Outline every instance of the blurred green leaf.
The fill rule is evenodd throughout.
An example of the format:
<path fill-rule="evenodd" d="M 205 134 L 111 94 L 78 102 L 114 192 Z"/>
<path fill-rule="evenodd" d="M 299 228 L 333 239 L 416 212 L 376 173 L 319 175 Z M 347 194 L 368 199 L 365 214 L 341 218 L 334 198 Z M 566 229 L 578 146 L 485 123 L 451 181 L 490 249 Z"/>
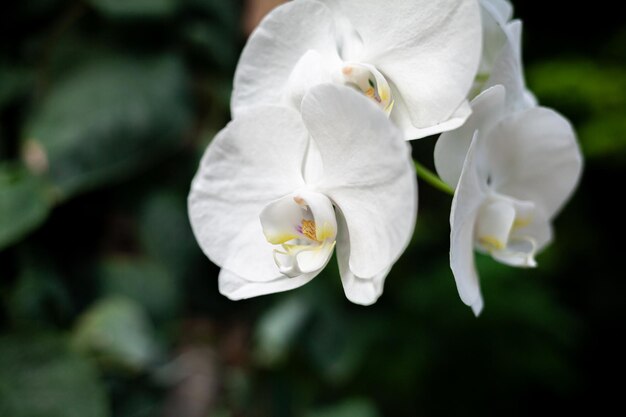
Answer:
<path fill-rule="evenodd" d="M 166 17 L 171 15 L 177 10 L 178 0 L 88 0 L 89 3 L 102 13 L 108 16 L 115 17 L 139 17 L 143 18 L 158 17 Z"/>
<path fill-rule="evenodd" d="M 268 366 L 275 365 L 286 357 L 291 348 L 298 334 L 303 328 L 312 311 L 311 306 L 306 298 L 297 294 L 293 294 L 284 299 L 263 314 L 260 318 L 256 328 L 257 352 L 256 351 L 257 360 L 262 364 Z"/>
<path fill-rule="evenodd" d="M 546 101 L 553 105 L 557 103 L 559 107 L 588 109 L 595 112 L 609 109 L 622 108 L 626 107 L 626 69 L 621 67 L 603 65 L 591 60 L 575 59 L 542 62 L 530 67 L 528 73 L 528 79 L 529 85 L 532 90 L 542 102 Z"/>
<path fill-rule="evenodd" d="M 367 351 L 376 335 L 380 335 L 385 333 L 381 324 L 374 316 L 365 318 L 358 315 L 348 315 L 343 311 L 325 306 L 319 309 L 318 314 L 310 329 L 306 333 L 306 338 L 303 342 L 316 369 L 325 379 L 334 384 L 344 383 L 352 377 L 362 363 Z"/>
<path fill-rule="evenodd" d="M 214 17 L 223 26 L 223 30 L 234 32 L 238 32 L 240 15 L 240 1 L 208 0 L 184 0 L 185 5 L 194 11 L 199 12 L 203 12 Z"/>
<path fill-rule="evenodd" d="M 306 417 L 376 417 L 380 416 L 375 406 L 370 400 L 364 399 L 348 399 L 337 405 L 326 407 L 306 413 Z"/>
<path fill-rule="evenodd" d="M 30 336 L 3 336 L 0 340 L 0 415 L 9 417 L 109 417 L 108 403 L 104 390 L 97 378 L 97 373 L 88 361 L 67 349 L 64 342 L 56 337 L 28 335 Z"/>
<path fill-rule="evenodd" d="M 32 71 L 28 68 L 16 67 L 8 66 L 0 64 L 0 108 L 14 99 L 28 92 L 34 79 Z"/>
<path fill-rule="evenodd" d="M 10 294 L 8 306 L 13 320 L 17 322 L 28 321 L 39 325 L 68 319 L 72 311 L 72 300 L 60 277 L 49 263 L 28 255 L 21 263 L 22 267 L 16 284 Z"/>
<path fill-rule="evenodd" d="M 165 55 L 156 58 L 146 59 L 123 57 L 111 57 L 94 60 L 82 65 L 62 81 L 55 84 L 31 119 L 23 136 L 26 140 L 24 148 L 24 157 L 31 170 L 40 173 L 46 173 L 57 187 L 62 198 L 123 176 L 163 155 L 165 151 L 180 144 L 183 133 L 188 127 L 191 115 L 186 72 L 182 63 L 175 55 Z M 41 156 L 33 159 L 32 154 Z"/>
<path fill-rule="evenodd" d="M 43 223 L 49 212 L 50 202 L 46 195 L 45 189 L 40 181 L 21 166 L 6 164 L 0 164 L 0 250 L 19 240 Z"/>
<path fill-rule="evenodd" d="M 188 218 L 185 198 L 168 190 L 162 190 L 149 196 L 144 200 L 139 213 L 139 236 L 144 250 L 150 257 L 164 266 L 175 278 L 182 279 L 189 268 L 192 260 L 199 252 Z"/>
<path fill-rule="evenodd" d="M 78 350 L 95 358 L 105 367 L 120 368 L 135 372 L 142 370 L 156 359 L 159 350 L 154 337 L 152 326 L 146 314 L 138 303 L 130 299 L 118 296 L 101 299 L 80 317 L 73 334 L 73 344 Z"/>
<path fill-rule="evenodd" d="M 123 296 L 131 299 L 140 304 L 153 317 L 157 319 L 167 319 L 175 316 L 180 304 L 181 292 L 176 278 L 160 265 L 145 259 L 115 257 L 103 260 L 99 265 L 97 275 L 102 293 L 106 296 Z"/>
<path fill-rule="evenodd" d="M 234 41 L 234 37 L 222 28 L 211 24 L 201 20 L 194 20 L 184 25 L 182 29 L 183 38 L 193 47 L 197 49 L 204 57 L 212 59 L 220 68 L 227 69 L 233 68 L 237 61 L 239 51 Z"/>
<path fill-rule="evenodd" d="M 586 122 L 581 125 L 578 131 L 584 154 L 588 157 L 602 157 L 606 156 L 617 157 L 621 157 L 622 162 L 626 157 L 626 117 L 624 112 L 620 113 L 619 112 L 611 113 L 607 112 L 596 115 Z"/>

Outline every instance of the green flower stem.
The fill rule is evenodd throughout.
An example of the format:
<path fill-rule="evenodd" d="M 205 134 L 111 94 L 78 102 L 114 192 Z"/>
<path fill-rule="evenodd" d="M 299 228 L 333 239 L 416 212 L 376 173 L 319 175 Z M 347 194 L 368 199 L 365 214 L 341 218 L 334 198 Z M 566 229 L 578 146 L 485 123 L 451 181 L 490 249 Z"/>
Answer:
<path fill-rule="evenodd" d="M 423 180 L 428 183 L 432 186 L 450 195 L 454 195 L 454 190 L 447 184 L 440 179 L 437 175 L 427 168 L 418 162 L 414 160 L 414 164 L 417 175 Z"/>

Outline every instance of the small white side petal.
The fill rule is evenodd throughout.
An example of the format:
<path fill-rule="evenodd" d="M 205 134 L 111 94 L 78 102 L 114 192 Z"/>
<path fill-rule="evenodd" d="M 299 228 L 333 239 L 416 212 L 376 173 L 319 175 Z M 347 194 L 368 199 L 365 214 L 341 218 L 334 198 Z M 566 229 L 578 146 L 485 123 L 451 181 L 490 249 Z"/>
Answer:
<path fill-rule="evenodd" d="M 363 40 L 362 56 L 350 56 L 350 60 L 365 62 L 376 66 L 388 80 L 394 83 L 402 97 L 414 126 L 423 129 L 442 124 L 452 117 L 459 107 L 464 102 L 477 70 L 480 57 L 481 40 L 480 14 L 477 0 L 394 0 L 383 2 L 355 0 L 325 0 L 326 3 L 334 3 L 350 21 Z"/>
<path fill-rule="evenodd" d="M 280 275 L 272 259 L 272 248 L 263 235 L 259 215 L 267 203 L 287 194 L 303 185 L 301 169 L 309 135 L 304 127 L 299 113 L 288 108 L 267 106 L 244 112 L 217 135 L 206 151 L 191 187 L 188 202 L 189 215 L 194 234 L 205 254 L 219 266 L 229 266 L 232 271 L 250 280 L 270 280 Z"/>
<path fill-rule="evenodd" d="M 513 7 L 509 0 L 480 0 L 480 4 L 483 8 L 487 9 L 492 16 L 499 22 L 504 23 L 508 22 L 513 16 Z"/>
<path fill-rule="evenodd" d="M 512 6 L 507 1 L 495 0 L 480 0 L 483 35 L 483 45 L 482 56 L 478 75 L 487 76 L 491 73 L 494 64 L 502 48 L 507 41 L 507 36 L 504 29 L 508 21 L 512 15 Z M 482 84 L 487 80 L 483 79 Z"/>
<path fill-rule="evenodd" d="M 434 155 L 435 166 L 440 178 L 453 188 L 457 186 L 469 147 L 476 131 L 480 131 L 480 135 L 485 135 L 498 120 L 502 117 L 505 98 L 505 89 L 501 86 L 495 86 L 480 94 L 471 102 L 472 114 L 464 125 L 456 130 L 442 134 L 436 143 Z M 478 163 L 480 163 L 483 151 L 481 147 L 477 152 Z M 479 143 L 479 147 L 484 146 Z"/>
<path fill-rule="evenodd" d="M 347 87 L 327 84 L 312 88 L 302 103 L 302 116 L 312 138 L 317 144 L 323 161 L 324 175 L 317 188 L 329 197 L 345 216 L 350 235 L 350 269 L 356 276 L 371 277 L 388 268 L 403 252 L 412 236 L 417 210 L 417 184 L 409 149 L 400 132 L 370 100 Z"/>
<path fill-rule="evenodd" d="M 250 37 L 242 53 L 235 74 L 231 105 L 231 114 L 237 118 L 242 108 L 264 104 L 279 104 L 285 93 L 286 84 L 295 66 L 305 53 L 310 50 L 318 51 L 323 61 L 338 62 L 334 32 L 334 22 L 332 13 L 325 5 L 315 0 L 300 0 L 287 3 L 275 9 L 266 16 Z"/>
<path fill-rule="evenodd" d="M 467 305 L 472 307 L 475 314 L 479 314 L 483 304 L 478 275 L 474 259 L 474 237 L 475 225 L 479 210 L 486 198 L 482 181 L 478 173 L 476 157 L 476 150 L 478 137 L 476 134 L 470 146 L 460 179 L 453 199 L 450 220 L 451 229 L 450 246 L 450 263 L 455 279 L 460 298 Z"/>
<path fill-rule="evenodd" d="M 280 276 L 272 281 L 260 282 L 249 281 L 227 269 L 222 268 L 219 275 L 219 290 L 221 294 L 232 300 L 240 300 L 273 293 L 282 292 L 294 289 L 304 285 L 314 278 L 316 274 L 305 274 L 291 278 L 284 276 Z"/>
<path fill-rule="evenodd" d="M 540 107 L 530 109 L 508 116 L 499 122 L 490 132 L 488 150 L 494 189 L 499 193 L 521 200 L 532 201 L 548 218 L 552 218 L 569 197 L 575 188 L 581 174 L 582 160 L 574 132 L 570 124 L 564 117 L 552 110 Z"/>
<path fill-rule="evenodd" d="M 521 55 L 521 39 L 522 23 L 518 19 L 507 24 L 504 30 L 506 37 L 506 41 L 502 47 L 493 65 L 491 74 L 484 87 L 488 88 L 495 85 L 503 85 L 506 90 L 506 104 L 508 111 L 519 111 L 532 107 L 536 105 L 536 100 L 532 94 L 527 90 L 524 77 L 523 66 Z"/>
<path fill-rule="evenodd" d="M 391 265 L 381 272 L 371 277 L 364 278 L 356 276 L 350 269 L 350 244 L 349 231 L 343 214 L 338 213 L 337 218 L 338 224 L 337 247 L 337 259 L 342 283 L 346 297 L 352 302 L 356 304 L 367 306 L 375 303 L 382 294 L 384 286 L 385 279 L 391 269 Z"/>

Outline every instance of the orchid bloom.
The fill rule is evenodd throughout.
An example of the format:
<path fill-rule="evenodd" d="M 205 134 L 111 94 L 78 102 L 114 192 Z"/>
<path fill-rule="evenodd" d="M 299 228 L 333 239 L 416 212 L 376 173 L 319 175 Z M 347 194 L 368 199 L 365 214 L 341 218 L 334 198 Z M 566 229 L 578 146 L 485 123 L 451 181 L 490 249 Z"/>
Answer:
<path fill-rule="evenodd" d="M 474 259 L 473 248 L 489 254 L 498 261 L 512 266 L 525 267 L 536 267 L 535 254 L 548 244 L 552 236 L 551 221 L 569 197 L 577 184 L 581 171 L 581 156 L 571 124 L 558 113 L 546 108 L 536 107 L 516 112 L 507 112 L 505 90 L 502 86 L 493 86 L 472 101 L 472 115 L 464 126 L 456 131 L 442 134 L 435 148 L 435 160 L 437 171 L 443 180 L 456 189 L 450 217 L 451 233 L 450 262 L 461 300 L 479 314 L 483 305 Z"/>
<path fill-rule="evenodd" d="M 481 45 L 480 13 L 477 0 L 391 0 L 384 2 L 352 0 L 294 0 L 274 9 L 251 35 L 242 53 L 235 75 L 231 111 L 235 118 L 247 108 L 261 104 L 288 104 L 299 110 L 302 98 L 312 86 L 322 83 L 334 83 L 351 86 L 371 99 L 402 129 L 405 139 L 415 139 L 459 127 L 470 114 L 467 96 L 479 65 Z"/>
<path fill-rule="evenodd" d="M 331 84 L 324 84 L 312 88 L 303 97 L 300 111 L 284 106 L 263 105 L 244 110 L 218 134 L 207 149 L 193 182 L 189 198 L 189 213 L 195 236 L 206 255 L 222 268 L 219 277 L 219 292 L 234 300 L 293 289 L 303 285 L 319 274 L 328 262 L 335 247 L 342 281 L 347 298 L 354 303 L 366 305 L 374 303 L 381 294 L 386 275 L 408 244 L 412 234 L 417 211 L 417 186 L 408 147 L 401 133 L 375 105 L 350 88 Z"/>
<path fill-rule="evenodd" d="M 513 8 L 508 0 L 480 0 L 483 34 L 483 45 L 482 56 L 477 76 L 473 89 L 473 96 L 495 85 L 503 85 L 506 90 L 506 107 L 511 111 L 516 111 L 536 106 L 537 101 L 533 94 L 527 89 L 524 76 L 522 57 L 521 53 L 522 47 L 522 22 L 518 20 L 512 20 Z"/>

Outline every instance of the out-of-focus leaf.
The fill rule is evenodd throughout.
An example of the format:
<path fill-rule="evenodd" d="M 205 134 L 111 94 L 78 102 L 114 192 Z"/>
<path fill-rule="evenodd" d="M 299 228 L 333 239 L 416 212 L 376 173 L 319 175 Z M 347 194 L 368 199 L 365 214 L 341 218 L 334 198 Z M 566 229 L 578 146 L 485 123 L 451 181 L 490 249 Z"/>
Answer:
<path fill-rule="evenodd" d="M 232 69 L 236 63 L 238 52 L 238 48 L 235 42 L 236 38 L 220 27 L 201 20 L 194 20 L 184 25 L 182 29 L 183 38 L 201 53 L 212 60 L 223 69 Z"/>
<path fill-rule="evenodd" d="M 31 69 L 26 68 L 14 67 L 10 67 L 0 64 L 0 108 L 15 98 L 28 92 L 30 86 L 34 79 Z"/>
<path fill-rule="evenodd" d="M 306 417 L 376 417 L 380 416 L 375 406 L 370 400 L 356 398 L 358 399 L 352 399 L 346 400 L 337 405 L 321 408 L 317 410 L 306 413 Z"/>
<path fill-rule="evenodd" d="M 0 250 L 6 247 L 20 239 L 43 223 L 49 213 L 50 201 L 40 180 L 32 175 L 22 167 L 8 164 L 0 164 Z"/>
<path fill-rule="evenodd" d="M 226 31 L 237 32 L 239 28 L 240 8 L 240 2 L 236 1 L 212 0 L 184 0 L 185 5 L 193 11 L 201 11 L 213 17 L 223 26 Z"/>
<path fill-rule="evenodd" d="M 54 336 L 5 336 L 0 339 L 0 415 L 9 417 L 106 417 L 110 415 L 107 398 L 93 367 L 88 361 L 67 349 L 63 341 Z"/>
<path fill-rule="evenodd" d="M 587 122 L 582 124 L 579 130 L 579 135 L 584 154 L 588 157 L 600 157 L 609 156 L 613 157 L 620 156 L 622 161 L 626 156 L 626 106 L 624 113 L 607 113 L 595 115 Z"/>
<path fill-rule="evenodd" d="M 178 3 L 177 0 L 88 0 L 88 2 L 100 12 L 108 16 L 115 17 L 140 17 L 144 18 L 157 17 L 165 17 L 170 16 L 176 12 Z"/>
<path fill-rule="evenodd" d="M 303 342 L 317 371 L 331 383 L 340 384 L 349 379 L 358 369 L 376 334 L 384 333 L 381 323 L 372 317 L 360 320 L 351 320 L 353 316 L 342 317 L 342 312 L 325 306 L 319 309 L 320 313 L 307 333 L 307 339 Z"/>
<path fill-rule="evenodd" d="M 117 257 L 103 260 L 98 268 L 98 276 L 100 288 L 105 296 L 123 296 L 131 299 L 142 305 L 151 316 L 157 319 L 173 317 L 180 304 L 180 289 L 175 277 L 160 265 L 145 259 L 138 259 Z"/>
<path fill-rule="evenodd" d="M 8 300 L 9 310 L 15 322 L 28 321 L 39 324 L 53 322 L 66 319 L 70 316 L 72 308 L 72 302 L 70 295 L 57 274 L 47 262 L 31 257 L 26 257 L 21 263 L 21 272 Z"/>
<path fill-rule="evenodd" d="M 122 297 L 109 297 L 99 301 L 83 314 L 79 319 L 73 335 L 73 344 L 80 351 L 93 357 L 106 367 L 122 368 L 132 371 L 138 371 L 143 369 L 156 359 L 158 352 L 158 347 L 154 338 L 153 329 L 148 317 L 139 304 L 130 299 Z"/>
<path fill-rule="evenodd" d="M 292 346 L 298 333 L 302 330 L 304 325 L 312 310 L 308 300 L 304 297 L 294 294 L 285 299 L 263 314 L 258 323 L 256 329 L 257 351 L 256 353 L 258 362 L 269 366 L 274 365 L 285 358 Z"/>
<path fill-rule="evenodd" d="M 560 60 L 543 62 L 528 69 L 528 82 L 531 89 L 542 102 L 546 102 L 551 105 L 558 105 L 559 108 L 588 109 L 592 111 L 602 111 L 607 109 L 624 108 L 626 104 L 626 68 L 602 65 L 590 60 L 573 60 Z"/>
<path fill-rule="evenodd" d="M 176 56 L 166 55 L 150 59 L 111 57 L 91 61 L 81 66 L 53 87 L 31 119 L 24 134 L 24 157 L 31 170 L 40 173 L 46 173 L 56 186 L 61 197 L 94 187 L 120 177 L 152 161 L 180 143 L 191 116 L 186 72 L 182 63 Z M 33 155 L 41 155 L 36 159 L 42 163 L 33 163 Z"/>
<path fill-rule="evenodd" d="M 145 201 L 141 208 L 139 215 L 139 225 L 140 239 L 144 250 L 151 258 L 157 261 L 167 269 L 171 275 L 179 279 L 183 277 L 190 266 L 193 257 L 198 254 L 197 244 L 190 227 L 185 199 L 175 194 L 165 191 L 151 194 Z"/>
<path fill-rule="evenodd" d="M 55 8 L 59 6 L 59 5 L 64 0 L 30 0 L 27 2 L 20 2 L 19 4 L 22 9 L 28 14 L 38 16 L 53 12 Z"/>

